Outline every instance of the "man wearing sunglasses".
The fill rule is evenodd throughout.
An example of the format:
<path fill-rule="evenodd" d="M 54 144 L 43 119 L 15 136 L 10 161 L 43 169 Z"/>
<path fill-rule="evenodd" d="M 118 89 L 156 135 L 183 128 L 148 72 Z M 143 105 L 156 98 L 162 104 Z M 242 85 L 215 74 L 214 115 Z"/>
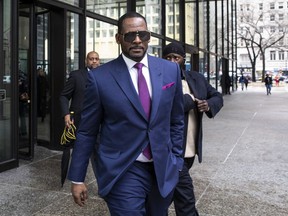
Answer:
<path fill-rule="evenodd" d="M 182 150 L 182 138 L 184 123 L 183 101 L 181 79 L 181 71 L 179 65 L 167 61 L 147 54 L 148 45 L 151 35 L 147 28 L 146 19 L 141 15 L 134 12 L 129 12 L 118 19 L 118 32 L 115 37 L 117 42 L 121 47 L 122 53 L 118 58 L 98 67 L 89 74 L 88 82 L 85 94 L 85 100 L 72 158 L 69 174 L 69 178 L 72 182 L 72 194 L 75 202 L 82 207 L 85 203 L 87 198 L 87 188 L 84 183 L 89 157 L 93 149 L 97 150 L 95 158 L 95 171 L 98 187 L 98 193 L 106 202 L 112 216 L 143 216 L 147 215 L 156 216 L 166 216 L 172 199 L 174 188 L 179 180 L 178 175 L 183 165 Z M 100 128 L 100 140 L 99 145 L 95 145 L 99 130 Z"/>
<path fill-rule="evenodd" d="M 179 64 L 182 69 L 182 80 L 184 103 L 184 109 L 185 115 L 184 120 L 185 124 L 183 145 L 184 155 L 184 165 L 179 177 L 179 181 L 175 189 L 173 198 L 175 210 L 177 216 L 197 216 L 199 215 L 195 205 L 195 200 L 193 183 L 192 178 L 189 173 L 189 170 L 192 166 L 196 155 L 198 155 L 199 162 L 201 163 L 202 159 L 202 120 L 204 112 L 209 118 L 212 118 L 219 112 L 223 105 L 223 99 L 221 94 L 215 88 L 211 86 L 203 75 L 194 71 L 185 71 L 185 52 L 183 46 L 179 43 L 173 42 L 164 47 L 163 52 L 163 58 L 176 63 Z"/>

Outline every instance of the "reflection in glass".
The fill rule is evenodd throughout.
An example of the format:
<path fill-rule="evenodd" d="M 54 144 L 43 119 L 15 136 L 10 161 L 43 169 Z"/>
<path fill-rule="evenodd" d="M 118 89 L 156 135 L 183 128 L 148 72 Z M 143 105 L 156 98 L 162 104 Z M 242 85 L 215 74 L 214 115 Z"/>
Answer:
<path fill-rule="evenodd" d="M 209 50 L 214 53 L 216 52 L 216 27 L 216 14 L 215 1 L 209 1 L 209 33 Z"/>
<path fill-rule="evenodd" d="M 126 13 L 127 9 L 126 1 L 120 0 L 87 0 L 86 5 L 87 10 L 101 15 L 106 16 L 113 19 L 118 20 L 119 17 Z"/>
<path fill-rule="evenodd" d="M 166 22 L 165 26 L 166 32 L 166 36 L 174 39 L 179 40 L 180 39 L 179 26 L 179 1 L 171 0 L 167 0 L 166 3 Z"/>
<path fill-rule="evenodd" d="M 152 36 L 148 47 L 148 54 L 156 57 L 161 57 L 162 50 L 161 43 L 161 39 L 153 37 Z"/>
<path fill-rule="evenodd" d="M 147 22 L 148 28 L 150 31 L 159 34 L 161 34 L 162 30 L 162 26 L 161 25 L 162 21 L 161 16 L 161 1 L 159 0 L 147 0 L 143 1 L 137 1 L 136 4 L 136 11 L 141 14 L 145 17 Z"/>
<path fill-rule="evenodd" d="M 208 38 L 204 36 L 208 35 L 207 33 L 207 16 L 206 9 L 207 5 L 206 0 L 199 0 L 199 47 L 205 49 L 207 49 L 207 41 L 205 40 Z"/>
<path fill-rule="evenodd" d="M 201 51 L 199 51 L 199 73 L 203 74 L 206 78 L 207 76 L 207 70 L 206 72 L 207 68 L 207 61 L 205 53 Z"/>
<path fill-rule="evenodd" d="M 222 40 L 223 37 L 222 32 L 222 1 L 216 1 L 217 7 L 217 34 L 218 32 L 217 41 L 217 45 L 218 43 L 217 49 L 217 53 L 220 55 L 224 54 L 222 52 L 222 45 L 223 47 Z"/>
<path fill-rule="evenodd" d="M 119 47 L 117 43 L 116 44 L 115 36 L 117 32 L 117 26 L 115 25 L 110 24 L 97 20 L 91 18 L 87 18 L 86 21 L 86 49 L 87 53 L 93 50 L 99 53 L 100 61 L 101 59 L 101 64 L 105 63 L 115 58 L 119 55 Z M 105 38 L 105 40 L 102 39 Z"/>
<path fill-rule="evenodd" d="M 67 58 L 66 62 L 67 74 L 71 71 L 79 69 L 79 15 L 74 13 L 67 12 L 66 35 L 67 39 L 66 50 L 66 54 Z"/>
<path fill-rule="evenodd" d="M 71 5 L 78 6 L 79 6 L 79 0 L 57 0 Z"/>
<path fill-rule="evenodd" d="M 17 79 L 19 90 L 18 94 L 19 102 L 19 149 L 20 155 L 24 156 L 25 158 L 30 156 L 31 150 L 31 146 L 29 141 L 30 127 L 30 107 L 31 109 L 30 102 L 31 94 L 30 87 L 31 89 L 30 78 L 29 80 L 31 74 L 30 67 L 29 51 L 30 47 L 30 41 L 29 26 L 30 22 L 29 17 L 19 16 L 19 52 L 18 57 L 19 55 L 18 69 L 19 67 L 18 76 L 18 81 Z"/>
<path fill-rule="evenodd" d="M 185 26 L 185 37 L 186 43 L 197 46 L 196 45 L 197 41 L 196 40 L 196 35 L 197 31 L 196 30 L 197 26 L 196 11 L 197 6 L 196 1 L 187 1 L 190 3 L 186 3 L 185 6 L 185 21 L 186 19 Z"/>
<path fill-rule="evenodd" d="M 217 88 L 216 83 L 216 56 L 214 55 L 210 55 L 210 62 L 209 67 L 210 65 L 209 71 L 210 69 L 209 76 L 209 82 L 213 87 Z"/>
<path fill-rule="evenodd" d="M 12 47 L 10 35 L 11 35 L 11 21 L 10 19 L 11 15 L 10 11 L 11 11 L 11 0 L 4 0 L 3 5 L 3 11 L 0 12 L 3 14 L 3 29 L 0 30 L 0 32 L 3 32 L 3 41 L 0 41 L 0 43 L 3 43 L 3 51 L 2 49 L 3 57 L 3 65 L 1 62 L 0 81 L 0 88 L 1 92 L 0 103 L 0 163 L 13 158 L 11 135 L 11 84 L 12 86 L 11 79 L 11 47 Z"/>
<path fill-rule="evenodd" d="M 49 12 L 48 11 L 45 13 L 41 13 L 37 15 L 37 46 L 36 44 L 37 50 L 37 69 L 35 72 L 35 76 L 37 76 L 37 109 L 37 143 L 50 142 L 50 113 L 51 93 L 49 85 L 49 79 L 51 78 L 50 65 L 48 51 L 49 44 L 48 35 Z M 37 11 L 42 9 L 37 7 Z"/>

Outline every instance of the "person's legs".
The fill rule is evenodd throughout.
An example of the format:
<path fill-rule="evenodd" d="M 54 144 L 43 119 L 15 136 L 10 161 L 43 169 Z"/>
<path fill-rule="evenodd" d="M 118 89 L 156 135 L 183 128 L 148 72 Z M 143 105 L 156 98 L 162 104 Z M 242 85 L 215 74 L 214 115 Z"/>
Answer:
<path fill-rule="evenodd" d="M 111 216 L 151 216 L 166 216 L 169 205 L 172 200 L 163 199 L 159 193 L 155 174 L 154 169 L 153 163 L 147 163 L 135 162 L 126 172 L 116 183 L 113 187 L 109 194 L 104 198 L 108 206 Z M 149 206 L 147 201 L 149 201 L 148 197 L 153 197 L 154 205 Z"/>
<path fill-rule="evenodd" d="M 167 216 L 168 214 L 168 209 L 172 201 L 173 195 L 173 190 L 167 197 L 163 198 L 161 195 L 158 189 L 158 186 L 156 180 L 154 185 L 153 183 L 153 186 L 147 200 L 146 205 L 146 215 L 144 216 Z"/>
<path fill-rule="evenodd" d="M 196 201 L 194 193 L 193 181 L 189 173 L 189 169 L 192 167 L 195 157 L 191 158 L 185 158 L 184 161 L 184 165 L 182 171 L 180 172 L 179 181 L 175 189 L 174 194 L 173 200 L 176 213 L 177 216 L 197 216 L 199 215 L 196 208 L 195 203 L 196 205 Z"/>
<path fill-rule="evenodd" d="M 269 88 L 269 93 L 271 96 L 271 91 L 272 85 L 270 83 Z"/>

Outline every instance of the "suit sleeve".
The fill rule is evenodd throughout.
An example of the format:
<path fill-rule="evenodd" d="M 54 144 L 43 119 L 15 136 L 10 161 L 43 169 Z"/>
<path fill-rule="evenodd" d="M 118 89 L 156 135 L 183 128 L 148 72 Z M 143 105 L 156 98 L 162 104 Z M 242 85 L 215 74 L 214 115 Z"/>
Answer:
<path fill-rule="evenodd" d="M 184 117 L 183 96 L 182 85 L 181 76 L 181 72 L 179 67 L 177 64 L 177 84 L 174 98 L 172 110 L 171 115 L 171 138 L 173 145 L 172 150 L 175 156 L 181 158 L 183 153 L 183 139 L 184 121 Z M 182 168 L 182 163 L 179 163 L 179 170 L 183 169 Z"/>
<path fill-rule="evenodd" d="M 72 98 L 75 86 L 75 73 L 73 72 L 71 72 L 67 81 L 65 84 L 63 89 L 61 93 L 59 98 L 60 102 L 61 112 L 61 116 L 63 117 L 67 114 L 69 114 L 69 102 Z"/>
<path fill-rule="evenodd" d="M 68 176 L 69 180 L 77 182 L 84 182 L 90 157 L 95 148 L 95 146 L 97 143 L 97 137 L 99 130 L 101 118 L 103 112 L 101 106 L 98 91 L 97 83 L 94 78 L 92 73 L 88 73 L 88 82 L 87 87 L 85 90 L 85 95 L 84 100 L 83 109 L 81 113 L 81 120 L 77 132 L 76 136 L 77 138 L 74 144 L 74 148 L 72 154 L 72 158 L 71 162 Z"/>
<path fill-rule="evenodd" d="M 210 108 L 208 112 L 206 112 L 206 114 L 209 118 L 213 118 L 219 112 L 223 106 L 223 98 L 221 93 L 217 91 L 214 87 L 211 86 L 205 78 L 204 78 L 206 83 L 207 95 L 207 99 L 206 99 Z"/>

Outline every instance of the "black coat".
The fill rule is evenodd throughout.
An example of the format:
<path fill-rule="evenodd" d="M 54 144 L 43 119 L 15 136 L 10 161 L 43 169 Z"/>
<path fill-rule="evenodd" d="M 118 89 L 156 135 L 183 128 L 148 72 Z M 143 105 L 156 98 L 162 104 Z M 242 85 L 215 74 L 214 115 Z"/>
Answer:
<path fill-rule="evenodd" d="M 211 86 L 203 75 L 197 72 L 184 71 L 186 80 L 191 91 L 195 98 L 202 100 L 207 100 L 210 109 L 206 114 L 209 118 L 213 118 L 220 110 L 223 106 L 223 99 L 222 94 L 218 92 L 215 88 Z M 183 145 L 185 150 L 186 144 L 187 134 L 188 116 L 190 109 L 197 109 L 197 105 L 195 101 L 193 101 L 190 95 L 184 93 L 184 104 L 185 120 L 184 118 L 185 123 L 184 134 L 184 141 Z M 202 125 L 203 112 L 198 112 L 197 123 L 197 128 L 198 128 L 196 141 L 195 146 L 196 144 L 196 153 L 198 157 L 200 164 L 202 160 L 202 140 L 203 136 Z"/>
<path fill-rule="evenodd" d="M 74 123 L 76 127 L 77 127 L 80 120 L 81 114 L 84 98 L 84 91 L 85 91 L 88 74 L 88 70 L 86 68 L 84 69 L 77 70 L 70 72 L 69 77 L 61 93 L 59 100 L 60 100 L 61 112 L 62 117 L 63 117 L 71 112 L 69 111 L 74 111 Z"/>

